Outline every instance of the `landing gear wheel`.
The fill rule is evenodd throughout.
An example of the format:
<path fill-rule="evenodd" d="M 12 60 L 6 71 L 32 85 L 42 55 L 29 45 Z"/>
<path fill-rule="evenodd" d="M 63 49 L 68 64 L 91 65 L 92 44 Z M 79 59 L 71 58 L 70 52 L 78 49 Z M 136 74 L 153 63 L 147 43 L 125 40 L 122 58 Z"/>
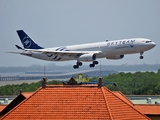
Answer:
<path fill-rule="evenodd" d="M 95 67 L 95 64 L 91 64 L 88 66 L 92 67 Z"/>
<path fill-rule="evenodd" d="M 78 69 L 80 67 L 78 65 L 74 65 L 73 67 L 74 69 Z"/>
<path fill-rule="evenodd" d="M 98 62 L 99 61 L 93 61 L 93 63 L 88 66 L 93 67 L 95 67 L 96 64 L 97 66 Z"/>
<path fill-rule="evenodd" d="M 97 65 L 98 63 L 98 61 L 92 61 L 94 62 L 92 63 Z"/>
<path fill-rule="evenodd" d="M 145 58 L 141 55 L 143 55 L 143 52 L 140 52 L 140 59 L 141 59 Z"/>
<path fill-rule="evenodd" d="M 143 59 L 145 57 L 141 56 L 140 55 L 140 59 Z"/>
<path fill-rule="evenodd" d="M 78 69 L 80 65 L 81 67 L 83 65 L 82 62 L 77 61 L 75 66 L 74 64 L 73 67 L 74 69 Z"/>
<path fill-rule="evenodd" d="M 76 65 L 82 66 L 83 65 L 82 62 L 77 62 L 78 64 Z"/>

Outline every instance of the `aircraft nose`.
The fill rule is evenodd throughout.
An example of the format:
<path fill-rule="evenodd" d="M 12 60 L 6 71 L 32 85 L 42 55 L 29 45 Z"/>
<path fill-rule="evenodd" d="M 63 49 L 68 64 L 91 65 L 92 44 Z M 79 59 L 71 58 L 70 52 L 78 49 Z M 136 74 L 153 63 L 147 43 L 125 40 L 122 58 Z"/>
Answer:
<path fill-rule="evenodd" d="M 154 42 L 152 42 L 152 46 L 155 47 L 156 45 L 156 43 Z"/>

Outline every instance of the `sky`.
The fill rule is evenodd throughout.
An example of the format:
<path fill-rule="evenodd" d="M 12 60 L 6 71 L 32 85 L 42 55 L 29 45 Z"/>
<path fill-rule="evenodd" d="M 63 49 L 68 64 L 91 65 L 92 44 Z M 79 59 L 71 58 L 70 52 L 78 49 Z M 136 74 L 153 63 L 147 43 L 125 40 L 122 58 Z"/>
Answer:
<path fill-rule="evenodd" d="M 142 60 L 139 59 L 140 54 L 129 55 L 125 55 L 123 59 L 119 60 L 115 60 L 99 59 L 100 63 L 104 65 L 110 65 L 133 64 L 155 64 L 160 63 L 160 53 L 159 55 L 160 47 L 160 0 L 0 0 L 0 42 L 1 40 L 0 49 L 0 66 L 29 66 L 35 64 L 46 65 L 51 63 L 55 63 L 57 65 L 72 65 L 76 63 L 76 61 L 57 62 L 45 61 L 40 60 L 20 55 L 5 53 L 11 51 L 18 51 L 15 46 L 16 44 L 22 46 L 22 45 L 16 32 L 16 30 L 23 30 L 37 43 L 41 46 L 46 47 L 52 47 L 69 45 L 76 44 L 97 42 L 101 42 L 107 40 L 114 40 L 132 38 L 146 38 L 150 39 L 156 43 L 156 47 L 151 50 L 144 53 L 144 59 Z M 91 63 L 85 63 L 86 65 Z"/>

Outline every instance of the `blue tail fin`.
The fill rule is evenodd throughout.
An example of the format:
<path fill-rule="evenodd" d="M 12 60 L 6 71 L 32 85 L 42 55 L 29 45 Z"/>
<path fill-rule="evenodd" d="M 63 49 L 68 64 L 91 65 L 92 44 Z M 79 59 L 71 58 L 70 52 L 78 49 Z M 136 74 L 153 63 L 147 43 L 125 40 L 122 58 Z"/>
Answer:
<path fill-rule="evenodd" d="M 35 43 L 23 30 L 17 30 L 18 35 L 22 43 L 24 48 L 29 49 L 42 49 L 44 48 L 40 46 Z"/>

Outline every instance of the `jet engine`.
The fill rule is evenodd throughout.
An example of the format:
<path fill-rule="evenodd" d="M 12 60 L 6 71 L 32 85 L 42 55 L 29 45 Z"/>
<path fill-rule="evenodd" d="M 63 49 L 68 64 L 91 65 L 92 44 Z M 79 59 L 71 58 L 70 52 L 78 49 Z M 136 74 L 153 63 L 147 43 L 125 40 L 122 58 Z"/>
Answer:
<path fill-rule="evenodd" d="M 123 55 L 116 55 L 114 56 L 109 56 L 105 58 L 107 59 L 116 60 L 117 59 L 121 59 L 125 56 Z"/>
<path fill-rule="evenodd" d="M 79 56 L 78 60 L 81 61 L 87 62 L 88 61 L 92 61 L 96 60 L 96 55 L 94 54 L 84 54 L 80 56 Z"/>

